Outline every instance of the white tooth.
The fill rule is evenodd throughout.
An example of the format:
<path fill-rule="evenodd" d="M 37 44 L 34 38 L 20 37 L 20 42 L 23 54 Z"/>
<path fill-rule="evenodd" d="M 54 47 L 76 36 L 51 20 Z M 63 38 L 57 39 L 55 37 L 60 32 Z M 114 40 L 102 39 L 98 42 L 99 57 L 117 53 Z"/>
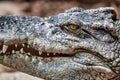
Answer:
<path fill-rule="evenodd" d="M 14 49 L 13 51 L 12 49 L 12 53 L 15 53 Z"/>
<path fill-rule="evenodd" d="M 43 52 L 39 51 L 39 55 L 43 54 L 41 53 Z"/>
<path fill-rule="evenodd" d="M 9 46 L 3 45 L 3 47 L 2 52 L 5 53 L 7 51 L 8 47 Z"/>
<path fill-rule="evenodd" d="M 19 45 L 15 44 L 15 48 L 16 47 Z"/>
<path fill-rule="evenodd" d="M 23 48 L 25 45 L 26 44 L 22 44 Z"/>
<path fill-rule="evenodd" d="M 21 53 L 24 53 L 24 51 L 22 47 L 20 50 Z"/>
<path fill-rule="evenodd" d="M 56 53 L 53 53 L 53 55 L 56 55 Z"/>
<path fill-rule="evenodd" d="M 47 53 L 47 57 L 48 56 L 51 54 Z"/>
<path fill-rule="evenodd" d="M 27 49 L 28 48 L 31 46 L 27 45 Z"/>
<path fill-rule="evenodd" d="M 31 55 L 29 51 L 27 54 L 30 55 Z"/>

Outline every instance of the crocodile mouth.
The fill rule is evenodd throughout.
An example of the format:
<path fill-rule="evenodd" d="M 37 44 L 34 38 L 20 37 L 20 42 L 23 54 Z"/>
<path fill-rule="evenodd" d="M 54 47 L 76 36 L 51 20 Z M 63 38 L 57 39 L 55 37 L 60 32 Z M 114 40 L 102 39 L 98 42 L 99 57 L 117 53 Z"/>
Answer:
<path fill-rule="evenodd" d="M 54 58 L 54 59 L 58 58 L 56 59 L 61 58 L 65 58 L 74 57 L 75 59 L 76 55 L 78 58 L 80 52 L 82 54 L 83 52 L 85 56 L 86 52 L 87 54 L 91 54 L 89 55 L 96 57 L 94 59 L 100 58 L 99 59 L 103 61 L 101 62 L 107 62 L 107 59 L 103 57 L 103 56 L 96 52 L 94 52 L 90 50 L 82 48 L 78 48 L 74 49 L 74 52 L 69 54 L 67 53 L 60 53 L 50 52 L 40 51 L 35 47 L 31 46 L 25 43 L 23 44 L 18 43 L 20 44 L 12 44 L 8 46 L 6 45 L 0 45 L 0 48 L 1 52 L 0 53 L 3 53 L 0 55 L 6 55 L 21 54 L 25 54 L 29 56 L 34 56 L 46 58 Z M 109 65 L 108 63 L 107 65 Z"/>
<path fill-rule="evenodd" d="M 83 52 L 85 56 L 86 54 L 86 53 L 91 55 L 92 56 L 96 57 L 93 59 L 95 59 L 99 58 L 102 62 L 106 62 L 107 61 L 106 58 L 105 58 L 101 55 L 100 54 L 87 49 L 82 48 L 78 48 L 74 49 L 74 53 L 69 53 L 71 54 L 66 53 L 62 53 L 48 52 L 42 51 L 42 52 L 37 49 L 34 47 L 27 44 L 12 44 L 8 46 L 4 45 L 0 45 L 0 50 L 3 52 L 0 52 L 1 53 L 3 53 L 0 55 L 7 55 L 20 54 L 24 54 L 30 56 L 34 56 L 46 58 L 54 58 L 54 59 L 58 58 L 56 59 L 61 58 L 59 59 L 64 58 L 68 58 L 73 57 L 71 58 L 76 58 L 76 55 L 78 58 L 80 52 L 82 54 Z"/>
<path fill-rule="evenodd" d="M 105 61 L 107 60 L 101 55 L 99 55 L 99 53 L 94 52 L 90 50 L 82 48 L 78 48 L 74 49 L 74 52 L 69 54 L 67 53 L 61 53 L 59 52 L 55 53 L 57 52 L 52 52 L 40 51 L 35 47 L 31 46 L 25 43 L 23 44 L 18 43 L 20 44 L 12 44 L 8 46 L 6 45 L 0 45 L 0 48 L 1 52 L 0 53 L 7 54 L 5 55 L 18 54 L 25 54 L 35 56 L 48 58 L 51 57 L 55 58 L 53 57 L 72 57 L 76 56 L 77 53 L 88 53 L 93 55 L 104 60 Z"/>
<path fill-rule="evenodd" d="M 99 55 L 99 54 L 87 49 L 82 48 L 78 48 L 74 49 L 74 53 L 69 53 L 71 54 L 65 53 L 60 53 L 48 52 L 42 51 L 42 52 L 37 49 L 36 48 L 31 46 L 27 44 L 12 44 L 8 46 L 4 45 L 0 45 L 0 50 L 3 52 L 0 52 L 1 54 L 0 55 L 9 55 L 20 54 L 24 54 L 29 56 L 33 56 L 34 58 L 34 56 L 38 57 L 49 58 L 55 59 L 55 60 L 59 58 L 59 59 L 68 58 L 69 60 L 70 57 L 75 58 L 79 57 L 80 55 L 78 54 L 83 54 L 86 56 L 84 58 L 88 56 L 92 56 L 96 58 L 93 59 L 97 60 L 99 57 L 99 61 L 100 59 L 103 63 L 107 61 L 106 58 L 105 58 L 101 55 Z M 94 62 L 90 65 L 92 66 Z M 92 60 L 91 58 L 93 57 L 89 58 Z M 109 65 L 108 63 L 107 65 Z M 88 55 L 89 54 L 91 55 Z"/>
<path fill-rule="evenodd" d="M 90 66 L 94 66 L 92 67 L 96 66 L 101 66 L 106 67 L 110 69 L 108 66 L 109 66 L 108 62 L 106 65 L 105 61 L 106 62 L 104 58 L 103 57 L 99 55 L 95 55 L 94 53 L 90 51 L 85 49 L 79 48 L 74 51 L 76 52 L 72 54 L 58 53 L 52 53 L 52 52 L 50 53 L 46 52 L 42 52 L 40 53 L 39 51 L 32 47 L 26 44 L 13 44 L 8 46 L 4 45 L 0 45 L 0 50 L 2 50 L 2 52 L 0 52 L 1 53 L 0 55 L 8 55 L 8 56 L 10 55 L 23 54 L 34 57 L 35 56 L 40 57 L 44 57 L 45 59 L 48 58 L 46 59 L 50 58 L 54 60 L 52 61 L 57 60 L 61 60 L 61 61 L 63 60 L 64 62 L 64 58 L 67 60 L 71 59 L 76 63 L 84 65 L 89 67 Z M 92 62 L 93 61 L 92 63 L 88 63 L 90 62 L 87 60 L 85 59 L 87 59 L 85 54 L 91 54 L 87 56 L 89 57 L 91 56 L 91 58 L 89 58 Z M 81 61 L 77 59 L 82 59 L 80 58 L 84 58 L 82 61 Z M 79 54 L 76 53 L 81 53 L 80 57 Z M 97 60 L 101 62 L 99 62 L 95 62 L 96 61 L 97 61 Z M 87 61 L 88 61 L 89 62 L 85 62 Z M 96 64 L 94 63 L 98 63 L 97 64 Z M 100 63 L 100 65 L 98 64 L 99 63 Z M 102 65 L 105 64 L 104 66 Z M 85 56 L 83 56 L 84 54 Z M 94 55 L 94 59 L 93 57 Z M 73 58 L 70 58 L 71 57 Z"/>
<path fill-rule="evenodd" d="M 6 55 L 21 54 L 25 54 L 29 56 L 34 56 L 48 58 L 57 58 L 55 57 L 59 58 L 63 58 L 67 57 L 65 58 L 72 57 L 76 57 L 77 55 L 77 53 L 86 53 L 90 54 L 95 57 L 98 58 L 99 58 L 104 62 L 106 62 L 108 60 L 101 55 L 100 54 L 87 49 L 82 48 L 78 48 L 74 49 L 74 52 L 69 54 L 67 53 L 63 53 L 57 52 L 59 53 L 51 52 L 40 51 L 35 47 L 31 46 L 25 43 L 23 44 L 18 43 L 20 44 L 12 44 L 8 46 L 6 45 L 0 45 L 0 49 L 2 51 L 0 53 L 3 53 L 0 55 L 4 54 L 2 55 Z"/>
<path fill-rule="evenodd" d="M 47 57 L 45 58 L 49 57 L 47 58 L 52 57 L 71 57 L 75 56 L 75 54 L 71 54 L 59 53 L 48 52 L 42 51 L 44 52 L 39 51 L 33 47 L 27 44 L 13 44 L 8 46 L 4 45 L 0 45 L 0 49 L 2 53 L 8 55 L 15 54 L 19 53 L 17 54 L 24 54 L 36 56 L 43 57 Z"/>

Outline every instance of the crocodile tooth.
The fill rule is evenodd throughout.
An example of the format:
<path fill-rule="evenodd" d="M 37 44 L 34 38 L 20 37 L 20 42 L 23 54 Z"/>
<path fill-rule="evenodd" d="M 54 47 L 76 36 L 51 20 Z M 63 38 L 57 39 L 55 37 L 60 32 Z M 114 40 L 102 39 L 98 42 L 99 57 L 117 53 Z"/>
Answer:
<path fill-rule="evenodd" d="M 25 47 L 25 44 L 22 44 L 23 47 Z"/>
<path fill-rule="evenodd" d="M 12 49 L 12 53 L 15 53 L 14 49 L 13 51 Z"/>
<path fill-rule="evenodd" d="M 31 53 L 29 52 L 26 54 L 31 55 Z"/>
<path fill-rule="evenodd" d="M 53 55 L 56 55 L 56 53 L 53 53 Z"/>
<path fill-rule="evenodd" d="M 30 48 L 29 44 L 28 46 L 27 44 L 27 48 Z"/>
<path fill-rule="evenodd" d="M 16 49 L 18 45 L 16 43 L 15 45 Z"/>
<path fill-rule="evenodd" d="M 39 55 L 43 54 L 41 53 L 43 52 L 39 51 Z"/>
<path fill-rule="evenodd" d="M 20 51 L 22 53 L 24 53 L 23 48 L 21 48 Z"/>
<path fill-rule="evenodd" d="M 7 51 L 8 47 L 9 46 L 3 45 L 3 47 L 2 52 L 5 53 Z"/>
<path fill-rule="evenodd" d="M 47 53 L 47 57 L 48 56 L 51 54 Z"/>

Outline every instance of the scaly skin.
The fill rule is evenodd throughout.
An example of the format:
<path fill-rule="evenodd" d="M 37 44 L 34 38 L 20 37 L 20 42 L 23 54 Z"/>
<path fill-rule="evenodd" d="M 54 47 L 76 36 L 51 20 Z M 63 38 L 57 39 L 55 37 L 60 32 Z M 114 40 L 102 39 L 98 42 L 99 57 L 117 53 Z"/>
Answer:
<path fill-rule="evenodd" d="M 23 72 L 42 78 L 46 80 L 119 80 L 120 78 L 120 25 L 120 21 L 116 18 L 116 14 L 113 8 L 107 7 L 103 8 L 93 9 L 87 10 L 83 10 L 79 8 L 73 8 L 63 13 L 53 16 L 47 18 L 31 17 L 9 16 L 1 16 L 0 19 L 0 50 L 1 48 L 0 57 L 0 63 L 7 66 L 11 67 Z"/>

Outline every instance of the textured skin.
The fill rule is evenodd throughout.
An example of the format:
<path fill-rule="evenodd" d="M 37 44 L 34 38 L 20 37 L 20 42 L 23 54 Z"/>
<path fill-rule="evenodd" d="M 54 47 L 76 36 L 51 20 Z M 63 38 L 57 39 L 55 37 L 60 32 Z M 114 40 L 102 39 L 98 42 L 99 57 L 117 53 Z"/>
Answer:
<path fill-rule="evenodd" d="M 7 66 L 11 67 L 23 72 L 42 78 L 46 80 L 119 80 L 120 78 L 120 25 L 120 21 L 116 18 L 116 14 L 113 8 L 107 7 L 103 8 L 93 9 L 87 10 L 83 10 L 79 8 L 73 8 L 63 13 L 53 16 L 47 18 L 31 17 L 8 16 L 0 16 L 0 50 L 1 48 L 0 57 L 0 63 Z M 71 30 L 70 25 L 72 25 L 70 24 L 79 26 L 79 28 L 75 30 Z"/>

